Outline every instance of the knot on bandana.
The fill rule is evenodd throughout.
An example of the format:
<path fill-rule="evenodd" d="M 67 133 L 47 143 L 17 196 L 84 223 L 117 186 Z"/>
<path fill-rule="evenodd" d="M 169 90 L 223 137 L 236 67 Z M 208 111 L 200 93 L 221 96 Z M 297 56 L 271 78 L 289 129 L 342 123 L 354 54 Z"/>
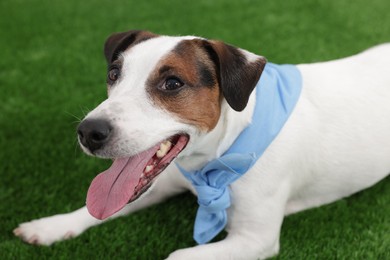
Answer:
<path fill-rule="evenodd" d="M 202 244 L 206 243 L 216 236 L 227 224 L 227 217 L 226 210 L 230 205 L 229 185 L 249 170 L 256 161 L 256 154 L 227 154 L 210 162 L 201 170 L 193 172 L 187 172 L 178 165 L 183 174 L 192 184 L 198 195 L 198 202 L 199 206 L 196 217 L 194 231 L 194 238 L 198 244 Z"/>

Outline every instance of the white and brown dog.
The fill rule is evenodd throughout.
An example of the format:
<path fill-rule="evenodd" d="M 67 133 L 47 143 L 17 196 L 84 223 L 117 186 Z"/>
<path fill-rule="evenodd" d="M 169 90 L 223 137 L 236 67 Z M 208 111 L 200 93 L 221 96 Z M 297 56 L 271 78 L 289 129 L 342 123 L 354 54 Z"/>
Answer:
<path fill-rule="evenodd" d="M 173 159 L 186 170 L 196 170 L 223 154 L 251 121 L 256 101 L 255 87 L 267 62 L 263 57 L 221 42 L 195 37 L 174 37 L 160 36 L 144 31 L 131 31 L 110 35 L 105 45 L 105 54 L 108 64 L 108 98 L 86 116 L 78 128 L 79 139 L 82 148 L 86 153 L 104 158 L 115 158 L 113 166 L 94 180 L 88 195 L 89 211 L 84 207 L 71 213 L 44 218 L 21 224 L 13 233 L 29 243 L 45 245 L 79 235 L 88 228 L 103 223 L 88 212 L 101 219 L 109 219 L 135 212 L 186 190 L 196 191 L 174 164 L 169 164 Z M 258 161 L 247 173 L 230 185 L 231 206 L 228 210 L 228 236 L 222 241 L 179 250 L 172 253 L 168 259 L 252 259 L 265 258 L 278 254 L 280 230 L 284 216 L 310 208 L 329 203 L 371 186 L 387 176 L 390 170 L 390 44 L 384 44 L 348 58 L 320 63 L 296 65 L 302 77 L 302 88 L 298 102 L 283 128 Z"/>

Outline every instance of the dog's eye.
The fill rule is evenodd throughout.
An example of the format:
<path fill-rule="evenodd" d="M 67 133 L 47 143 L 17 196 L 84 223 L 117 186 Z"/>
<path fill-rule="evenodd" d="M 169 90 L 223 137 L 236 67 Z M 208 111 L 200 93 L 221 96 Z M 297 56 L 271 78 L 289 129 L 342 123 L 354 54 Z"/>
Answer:
<path fill-rule="evenodd" d="M 109 70 L 107 77 L 108 82 L 110 83 L 114 83 L 119 77 L 120 72 L 118 68 L 113 68 Z"/>
<path fill-rule="evenodd" d="M 167 79 L 161 87 L 162 90 L 169 91 L 176 90 L 180 88 L 185 84 L 179 80 L 180 79 L 173 77 L 171 77 Z"/>

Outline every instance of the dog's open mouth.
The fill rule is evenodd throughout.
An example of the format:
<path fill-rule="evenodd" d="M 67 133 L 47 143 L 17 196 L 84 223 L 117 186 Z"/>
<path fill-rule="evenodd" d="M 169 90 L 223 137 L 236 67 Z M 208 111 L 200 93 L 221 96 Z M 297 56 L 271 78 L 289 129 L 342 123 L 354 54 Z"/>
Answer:
<path fill-rule="evenodd" d="M 97 176 L 92 182 L 88 190 L 86 203 L 89 213 L 97 219 L 106 219 L 124 207 L 126 204 L 135 200 L 139 197 L 151 186 L 152 182 L 172 161 L 186 146 L 189 140 L 188 135 L 181 134 L 172 137 L 141 153 L 131 157 L 115 159 L 111 167 Z"/>

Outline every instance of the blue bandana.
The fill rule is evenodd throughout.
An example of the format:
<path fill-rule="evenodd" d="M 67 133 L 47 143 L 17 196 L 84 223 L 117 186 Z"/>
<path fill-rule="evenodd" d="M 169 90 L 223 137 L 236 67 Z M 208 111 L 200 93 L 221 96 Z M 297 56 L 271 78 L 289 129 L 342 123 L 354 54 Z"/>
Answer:
<path fill-rule="evenodd" d="M 230 207 L 229 185 L 248 171 L 255 163 L 264 152 L 278 134 L 289 117 L 300 95 L 302 82 L 301 75 L 297 68 L 292 65 L 276 65 L 271 63 L 267 63 L 259 81 L 256 87 L 256 103 L 251 124 L 240 134 L 229 149 L 219 158 L 213 160 L 206 164 L 202 169 L 195 171 L 187 171 L 178 165 L 179 168 L 183 174 L 192 184 L 197 191 L 199 208 L 197 212 L 194 229 L 194 238 L 198 244 L 203 244 L 208 242 L 212 239 L 226 226 L 227 220 L 226 208 Z"/>

